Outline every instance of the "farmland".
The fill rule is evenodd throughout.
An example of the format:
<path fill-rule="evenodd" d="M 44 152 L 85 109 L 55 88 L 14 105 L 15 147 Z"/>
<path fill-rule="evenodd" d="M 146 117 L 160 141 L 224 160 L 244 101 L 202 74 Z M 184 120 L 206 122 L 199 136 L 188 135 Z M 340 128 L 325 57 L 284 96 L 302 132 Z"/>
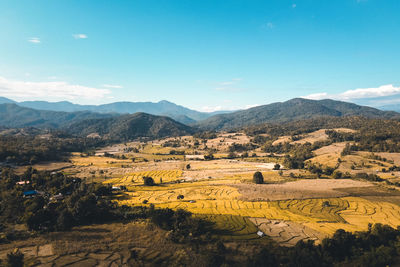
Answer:
<path fill-rule="evenodd" d="M 400 193 L 396 187 L 381 183 L 359 179 L 334 179 L 324 173 L 320 179 L 309 169 L 291 169 L 283 166 L 284 155 L 270 155 L 255 147 L 247 153 L 253 156 L 242 157 L 239 151 L 233 159 L 226 158 L 233 145 L 244 146 L 252 139 L 244 133 L 223 133 L 205 141 L 189 136 L 162 139 L 146 142 L 135 142 L 116 145 L 99 150 L 92 156 L 73 155 L 71 159 L 73 166 L 64 170 L 83 178 L 88 176 L 93 180 L 108 185 L 126 188 L 126 191 L 116 192 L 113 200 L 120 205 L 141 206 L 160 208 L 182 209 L 213 222 L 220 238 L 239 240 L 264 240 L 255 234 L 260 230 L 269 238 L 284 246 L 293 246 L 298 240 L 313 240 L 318 243 L 325 237 L 331 236 L 337 229 L 344 229 L 353 232 L 367 230 L 369 223 L 381 223 L 396 227 L 400 224 Z M 379 172 L 381 177 L 395 181 L 399 175 L 395 172 L 389 174 L 381 172 L 382 168 L 389 168 L 397 163 L 398 157 L 396 153 L 373 154 L 369 152 L 356 152 L 349 155 L 341 155 L 347 142 L 329 143 L 316 149 L 308 162 L 323 168 L 335 168 L 339 171 L 353 175 L 361 172 L 374 173 Z M 323 129 L 300 136 L 296 136 L 296 141 L 281 136 L 273 142 L 273 146 L 286 142 L 302 146 L 310 142 L 327 142 L 328 137 Z M 258 185 L 253 183 L 252 178 L 255 171 L 260 171 L 264 177 L 264 184 Z M 144 186 L 143 177 L 153 177 L 155 186 Z M 214 152 L 214 160 L 202 160 L 211 148 Z M 338 128 L 337 132 L 354 133 L 352 129 Z M 273 170 L 277 162 L 282 166 L 279 170 Z"/>

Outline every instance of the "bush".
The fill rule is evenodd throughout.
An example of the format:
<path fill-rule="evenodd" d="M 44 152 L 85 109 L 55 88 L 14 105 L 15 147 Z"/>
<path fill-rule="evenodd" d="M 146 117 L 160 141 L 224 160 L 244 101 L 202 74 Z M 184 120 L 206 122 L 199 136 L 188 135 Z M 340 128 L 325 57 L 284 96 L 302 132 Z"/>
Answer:
<path fill-rule="evenodd" d="M 9 267 L 20 267 L 24 266 L 24 254 L 23 254 L 17 249 L 16 249 L 8 254 L 7 255 L 7 261 L 6 266 Z"/>
<path fill-rule="evenodd" d="M 258 171 L 254 173 L 253 178 L 254 183 L 258 184 L 262 184 L 264 183 L 264 179 L 262 173 Z"/>
<path fill-rule="evenodd" d="M 154 180 L 152 177 L 145 177 L 147 176 L 143 177 L 144 185 L 149 186 L 153 186 L 155 185 Z"/>
<path fill-rule="evenodd" d="M 280 164 L 276 163 L 278 164 L 275 164 L 273 170 L 280 170 L 280 166 L 281 168 Z"/>

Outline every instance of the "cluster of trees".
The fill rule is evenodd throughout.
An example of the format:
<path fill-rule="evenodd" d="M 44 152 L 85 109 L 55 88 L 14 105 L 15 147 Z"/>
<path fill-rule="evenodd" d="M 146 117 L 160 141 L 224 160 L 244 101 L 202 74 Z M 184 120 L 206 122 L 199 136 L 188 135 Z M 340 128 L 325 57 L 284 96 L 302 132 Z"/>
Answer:
<path fill-rule="evenodd" d="M 326 132 L 331 140 L 335 142 L 353 141 L 354 143 L 346 148 L 343 153 L 348 154 L 352 151 L 360 151 L 383 152 L 400 152 L 400 122 L 392 120 L 367 120 L 359 127 L 357 132 L 352 133 L 340 132 L 330 130 Z"/>
<path fill-rule="evenodd" d="M 253 150 L 258 147 L 254 144 L 250 143 L 242 144 L 233 143 L 228 147 L 229 152 L 243 152 Z"/>
<path fill-rule="evenodd" d="M 56 160 L 63 160 L 68 152 L 83 152 L 94 148 L 95 146 L 104 145 L 102 140 L 90 138 L 75 138 L 49 137 L 43 138 L 39 136 L 0 136 L 0 161 L 15 164 L 33 164 L 41 161 Z"/>
<path fill-rule="evenodd" d="M 206 223 L 193 217 L 187 212 L 158 209 L 154 208 L 120 206 L 111 201 L 112 187 L 94 183 L 87 184 L 77 178 L 69 178 L 60 173 L 40 172 L 30 168 L 21 176 L 16 175 L 10 168 L 2 168 L 0 174 L 0 229 L 6 233 L 6 240 L 1 241 L 12 240 L 16 238 L 13 232 L 7 232 L 8 225 L 20 223 L 25 223 L 29 229 L 40 232 L 57 231 L 66 231 L 75 226 L 114 221 L 141 219 L 147 218 L 162 228 L 173 232 L 171 239 L 181 242 L 198 237 L 206 231 Z M 34 189 L 38 194 L 29 198 L 23 197 L 23 193 Z M 53 195 L 62 195 L 60 199 L 54 201 Z M 30 182 L 22 185 L 16 183 L 22 180 Z M 146 177 L 145 181 L 153 181 L 151 177 Z"/>

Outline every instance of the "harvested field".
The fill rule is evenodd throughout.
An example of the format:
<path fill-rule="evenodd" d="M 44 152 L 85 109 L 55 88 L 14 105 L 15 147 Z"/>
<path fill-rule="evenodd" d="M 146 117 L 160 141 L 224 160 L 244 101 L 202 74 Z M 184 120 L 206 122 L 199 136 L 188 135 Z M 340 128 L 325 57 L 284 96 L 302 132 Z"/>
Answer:
<path fill-rule="evenodd" d="M 319 242 L 329 235 L 321 233 L 306 226 L 301 224 L 289 221 L 270 220 L 263 218 L 250 218 L 249 220 L 253 222 L 263 233 L 270 237 L 281 246 L 294 246 L 298 241 L 302 240 L 304 241 L 311 240 Z"/>
<path fill-rule="evenodd" d="M 328 135 L 324 132 L 326 132 L 326 129 L 322 129 L 317 131 L 304 135 L 300 140 L 299 140 L 291 142 L 293 144 L 303 144 L 308 142 L 312 144 L 313 143 L 320 141 L 324 141 L 328 139 Z"/>
<path fill-rule="evenodd" d="M 272 145 L 276 146 L 277 145 L 289 142 L 292 142 L 292 140 L 291 136 L 280 136 L 279 138 L 272 143 Z"/>
<path fill-rule="evenodd" d="M 340 188 L 359 187 L 365 187 L 372 186 L 372 184 L 368 182 L 356 181 L 348 179 L 312 179 L 308 180 L 302 180 L 280 184 L 265 184 L 261 185 L 249 184 L 236 184 L 232 186 L 238 189 L 240 194 L 242 195 L 241 199 L 248 201 L 268 201 L 292 199 L 321 198 L 343 197 L 348 195 L 346 192 L 336 190 Z"/>
<path fill-rule="evenodd" d="M 39 171 L 57 171 L 62 169 L 67 168 L 72 166 L 72 164 L 68 162 L 43 162 L 43 163 L 32 165 L 32 169 L 33 168 Z M 16 174 L 20 175 L 24 173 L 29 166 L 21 166 L 15 169 Z"/>
<path fill-rule="evenodd" d="M 320 156 L 320 155 L 329 154 L 339 154 L 342 152 L 346 145 L 346 142 L 341 142 L 343 143 L 334 143 L 330 145 L 322 147 L 314 151 L 315 155 Z"/>

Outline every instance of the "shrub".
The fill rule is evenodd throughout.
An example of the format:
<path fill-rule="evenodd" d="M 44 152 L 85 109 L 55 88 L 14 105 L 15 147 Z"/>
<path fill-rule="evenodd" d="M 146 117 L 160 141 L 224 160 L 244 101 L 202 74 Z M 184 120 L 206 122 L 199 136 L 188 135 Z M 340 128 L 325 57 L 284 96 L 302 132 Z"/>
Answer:
<path fill-rule="evenodd" d="M 258 171 L 254 173 L 253 178 L 254 183 L 259 184 L 263 184 L 264 182 L 264 178 L 261 172 Z"/>
<path fill-rule="evenodd" d="M 144 185 L 148 186 L 152 186 L 155 185 L 154 180 L 152 177 L 143 176 L 145 177 L 143 177 Z"/>
<path fill-rule="evenodd" d="M 280 170 L 280 166 L 281 168 L 280 164 L 276 163 L 278 164 L 275 164 L 273 170 Z"/>
<path fill-rule="evenodd" d="M 8 254 L 7 255 L 7 262 L 6 266 L 13 267 L 20 267 L 24 266 L 24 254 L 23 254 L 17 249 L 16 249 Z"/>

